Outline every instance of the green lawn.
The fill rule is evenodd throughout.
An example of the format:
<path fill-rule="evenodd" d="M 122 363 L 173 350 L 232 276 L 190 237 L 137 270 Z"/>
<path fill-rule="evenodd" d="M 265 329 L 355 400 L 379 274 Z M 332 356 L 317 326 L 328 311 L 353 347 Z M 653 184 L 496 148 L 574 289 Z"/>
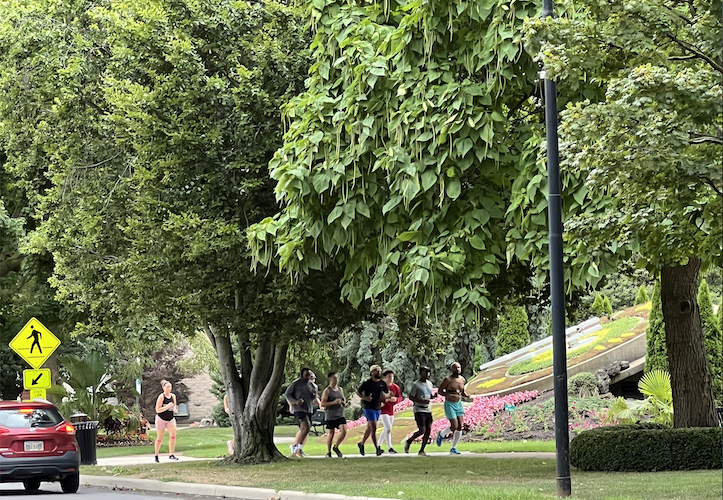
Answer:
<path fill-rule="evenodd" d="M 181 452 L 187 456 L 199 458 L 211 458 L 225 456 L 227 452 L 226 441 L 233 438 L 232 428 L 194 428 L 180 430 L 177 435 L 177 442 L 176 451 Z M 554 441 L 527 441 L 505 442 L 485 441 L 473 443 L 462 443 L 457 447 L 462 451 L 482 453 L 487 452 L 512 451 L 555 451 Z M 103 458 L 154 453 L 153 446 L 104 448 L 97 448 L 97 458 Z M 304 450 L 308 455 L 326 455 L 326 446 L 319 437 L 310 435 Z M 279 437 L 293 437 L 298 429 L 294 426 L 281 426 L 276 428 L 275 435 Z M 346 444 L 342 444 L 341 449 L 343 453 L 350 454 L 359 453 L 356 444 L 358 438 Z M 286 455 L 290 454 L 289 444 L 278 444 L 279 450 Z M 161 451 L 167 452 L 168 437 L 165 436 Z M 156 432 L 150 432 L 148 437 L 155 440 Z M 432 451 L 439 450 L 436 446 L 432 445 L 427 447 Z M 395 445 L 400 453 L 403 449 L 402 445 Z M 369 440 L 368 450 L 371 454 L 372 447 Z M 448 450 L 448 444 L 444 444 L 443 450 Z M 412 451 L 418 450 L 418 445 L 414 445 Z"/>
<path fill-rule="evenodd" d="M 197 482 L 305 491 L 312 493 L 338 493 L 347 495 L 426 500 L 449 498 L 456 500 L 538 500 L 555 498 L 555 464 L 553 460 L 527 459 L 495 459 L 467 457 L 438 457 L 397 459 L 369 457 L 364 459 L 324 459 L 291 460 L 274 464 L 251 466 L 222 466 L 212 462 L 204 462 L 121 468 L 83 467 L 81 473 L 92 475 L 120 475 L 168 481 Z M 574 470 L 572 474 L 574 498 L 581 500 L 719 500 L 723 494 L 721 486 L 721 471 L 663 472 L 659 473 L 587 473 Z"/>

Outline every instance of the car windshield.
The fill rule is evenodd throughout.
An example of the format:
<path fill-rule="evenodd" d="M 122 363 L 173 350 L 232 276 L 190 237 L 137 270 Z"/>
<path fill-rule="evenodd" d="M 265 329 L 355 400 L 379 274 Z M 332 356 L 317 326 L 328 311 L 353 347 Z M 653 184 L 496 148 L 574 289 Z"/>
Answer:
<path fill-rule="evenodd" d="M 0 426 L 8 428 L 51 427 L 63 422 L 63 418 L 55 408 L 15 408 L 11 409 L 0 409 Z"/>

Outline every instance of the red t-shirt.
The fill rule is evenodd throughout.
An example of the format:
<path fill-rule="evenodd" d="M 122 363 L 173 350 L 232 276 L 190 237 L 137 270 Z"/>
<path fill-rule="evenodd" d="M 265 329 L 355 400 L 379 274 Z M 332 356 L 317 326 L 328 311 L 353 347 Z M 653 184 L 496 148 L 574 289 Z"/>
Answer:
<path fill-rule="evenodd" d="M 381 413 L 387 415 L 394 415 L 394 407 L 396 403 L 401 401 L 402 397 L 402 392 L 398 385 L 393 383 L 387 387 L 391 396 L 395 396 L 398 400 L 395 402 L 387 401 L 382 404 Z"/>

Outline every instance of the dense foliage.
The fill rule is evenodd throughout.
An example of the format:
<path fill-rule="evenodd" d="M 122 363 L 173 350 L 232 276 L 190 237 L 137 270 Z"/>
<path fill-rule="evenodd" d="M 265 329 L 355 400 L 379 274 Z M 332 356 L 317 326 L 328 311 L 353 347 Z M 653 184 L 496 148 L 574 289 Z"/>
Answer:
<path fill-rule="evenodd" d="M 722 465 L 723 428 L 699 428 L 677 429 L 659 427 L 655 424 L 639 424 L 604 427 L 584 432 L 573 439 L 570 445 L 570 463 L 581 470 L 610 472 L 623 471 L 649 472 L 671 470 L 721 469 Z"/>
<path fill-rule="evenodd" d="M 665 327 L 662 314 L 661 291 L 660 281 L 656 281 L 652 297 L 652 307 L 649 316 L 649 323 L 646 332 L 646 360 L 644 369 L 646 373 L 658 369 L 668 371 L 668 366 L 667 349 L 665 341 Z"/>
<path fill-rule="evenodd" d="M 572 376 L 568 380 L 568 394 L 573 397 L 579 397 L 579 398 L 595 396 L 599 395 L 597 379 L 594 374 L 589 372 L 582 372 Z"/>
<path fill-rule="evenodd" d="M 649 299 L 645 285 L 641 285 L 636 296 L 634 305 L 641 305 L 646 303 L 651 299 Z"/>
<path fill-rule="evenodd" d="M 698 307 L 700 308 L 701 320 L 705 337 L 705 345 L 708 358 L 710 364 L 713 387 L 713 391 L 717 401 L 722 403 L 723 399 L 723 337 L 720 324 L 714 314 L 709 286 L 706 280 L 702 280 L 699 288 L 698 297 Z"/>
<path fill-rule="evenodd" d="M 496 356 L 498 357 L 515 351 L 524 347 L 529 344 L 530 338 L 528 328 L 528 318 L 524 307 L 518 306 L 511 306 L 504 309 L 502 314 L 499 319 L 499 326 L 497 334 L 497 345 Z"/>
<path fill-rule="evenodd" d="M 284 144 L 270 164 L 278 199 L 286 205 L 281 214 L 249 229 L 249 240 L 256 257 L 266 264 L 278 256 L 278 263 L 295 277 L 337 261 L 345 267 L 343 297 L 356 306 L 366 298 L 378 300 L 391 310 L 410 305 L 418 315 L 430 307 L 434 313 L 448 307 L 454 322 L 464 318 L 473 325 L 480 309 L 488 309 L 514 295 L 520 265 L 506 266 L 506 215 L 511 187 L 522 164 L 537 161 L 526 144 L 532 133 L 521 117 L 529 112 L 531 96 L 536 93 L 537 65 L 523 49 L 521 36 L 522 18 L 536 13 L 536 3 L 518 1 L 511 9 L 505 2 L 455 3 L 443 0 L 430 3 L 395 1 L 386 3 L 320 2 L 311 9 L 315 33 L 309 89 L 284 108 L 290 124 Z M 534 180 L 531 190 L 542 189 L 542 175 Z M 544 208 L 532 215 L 544 221 Z"/>

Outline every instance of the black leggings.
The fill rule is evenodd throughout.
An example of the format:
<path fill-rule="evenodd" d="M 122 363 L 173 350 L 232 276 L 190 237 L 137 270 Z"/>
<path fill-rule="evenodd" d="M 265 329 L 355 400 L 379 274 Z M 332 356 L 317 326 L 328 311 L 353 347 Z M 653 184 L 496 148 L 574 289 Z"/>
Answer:
<path fill-rule="evenodd" d="M 408 440 L 410 444 L 419 437 L 423 435 L 420 451 L 424 451 L 430 437 L 432 422 L 432 416 L 431 412 L 418 412 L 414 414 L 418 429 Z"/>

